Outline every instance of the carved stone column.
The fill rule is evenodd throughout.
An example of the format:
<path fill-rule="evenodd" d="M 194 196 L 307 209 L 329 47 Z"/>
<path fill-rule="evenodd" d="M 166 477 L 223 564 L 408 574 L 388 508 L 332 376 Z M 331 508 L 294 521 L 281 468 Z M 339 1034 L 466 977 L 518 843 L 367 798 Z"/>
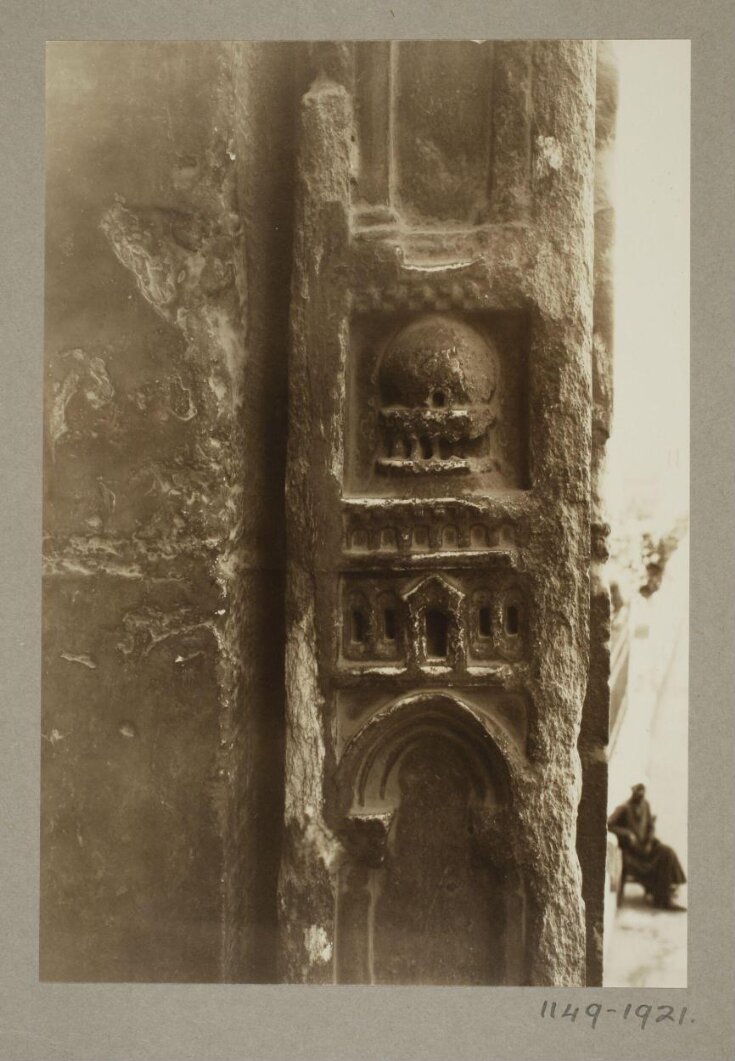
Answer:
<path fill-rule="evenodd" d="M 416 42 L 316 48 L 316 78 L 302 99 L 293 284 L 287 494 L 287 685 L 285 835 L 279 890 L 280 977 L 293 982 L 585 984 L 585 914 L 575 841 L 581 776 L 578 742 L 588 676 L 592 510 L 592 364 L 596 45 L 588 41 Z"/>

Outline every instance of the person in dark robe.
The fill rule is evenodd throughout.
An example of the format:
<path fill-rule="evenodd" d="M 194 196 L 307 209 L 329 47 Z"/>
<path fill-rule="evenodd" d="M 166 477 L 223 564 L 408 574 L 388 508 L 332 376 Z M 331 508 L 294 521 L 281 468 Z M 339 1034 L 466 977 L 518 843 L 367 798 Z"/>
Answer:
<path fill-rule="evenodd" d="M 632 787 L 630 798 L 615 809 L 608 819 L 608 829 L 617 836 L 623 853 L 624 873 L 630 875 L 641 884 L 652 898 L 654 906 L 661 909 L 678 910 L 686 909 L 673 901 L 677 886 L 686 882 L 686 877 L 676 854 L 671 847 L 661 843 L 655 835 L 655 818 L 645 797 L 645 785 L 637 784 Z"/>

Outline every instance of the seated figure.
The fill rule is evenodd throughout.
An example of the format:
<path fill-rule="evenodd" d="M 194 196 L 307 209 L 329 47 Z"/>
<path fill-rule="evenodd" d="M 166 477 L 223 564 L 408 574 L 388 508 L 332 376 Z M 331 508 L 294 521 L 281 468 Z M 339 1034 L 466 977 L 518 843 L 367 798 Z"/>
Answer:
<path fill-rule="evenodd" d="M 677 886 L 686 882 L 686 877 L 676 854 L 671 847 L 663 844 L 655 837 L 655 818 L 645 797 L 645 785 L 637 784 L 632 787 L 630 798 L 615 809 L 608 819 L 608 829 L 617 836 L 623 855 L 623 879 L 631 877 L 645 888 L 647 894 L 651 895 L 655 907 L 662 909 L 681 910 L 686 909 L 676 904 L 673 899 Z"/>

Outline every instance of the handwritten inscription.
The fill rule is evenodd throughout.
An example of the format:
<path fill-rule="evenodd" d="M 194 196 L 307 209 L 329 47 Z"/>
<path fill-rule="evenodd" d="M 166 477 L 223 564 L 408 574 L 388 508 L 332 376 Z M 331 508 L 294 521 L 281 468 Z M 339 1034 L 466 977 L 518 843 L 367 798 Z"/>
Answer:
<path fill-rule="evenodd" d="M 680 1026 L 686 1023 L 694 1023 L 694 1017 L 687 1017 L 688 1009 L 685 1005 L 679 1009 L 669 1005 L 640 1004 L 635 1007 L 632 1002 L 620 1007 L 607 1006 L 602 1002 L 593 1002 L 584 1007 L 544 1000 L 539 1015 L 544 1019 L 570 1020 L 572 1022 L 588 1020 L 594 1030 L 601 1015 L 605 1014 L 638 1024 L 641 1030 L 655 1023 L 672 1023 Z"/>

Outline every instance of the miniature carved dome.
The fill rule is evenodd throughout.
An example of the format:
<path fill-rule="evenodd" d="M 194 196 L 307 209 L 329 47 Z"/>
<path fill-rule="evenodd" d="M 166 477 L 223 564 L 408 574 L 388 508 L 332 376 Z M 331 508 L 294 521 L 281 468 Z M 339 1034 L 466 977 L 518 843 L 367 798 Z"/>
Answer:
<path fill-rule="evenodd" d="M 493 396 L 497 380 L 496 355 L 484 338 L 473 328 L 460 320 L 433 313 L 414 321 L 401 330 L 391 343 L 383 358 L 379 375 L 380 392 L 384 405 L 414 408 L 470 407 L 487 404 Z"/>
<path fill-rule="evenodd" d="M 408 324 L 391 341 L 383 357 L 378 376 L 381 400 L 380 418 L 383 452 L 377 459 L 377 469 L 384 474 L 449 474 L 468 473 L 477 454 L 478 444 L 496 420 L 491 405 L 497 382 L 497 353 L 494 347 L 469 325 L 451 316 L 430 313 Z"/>

